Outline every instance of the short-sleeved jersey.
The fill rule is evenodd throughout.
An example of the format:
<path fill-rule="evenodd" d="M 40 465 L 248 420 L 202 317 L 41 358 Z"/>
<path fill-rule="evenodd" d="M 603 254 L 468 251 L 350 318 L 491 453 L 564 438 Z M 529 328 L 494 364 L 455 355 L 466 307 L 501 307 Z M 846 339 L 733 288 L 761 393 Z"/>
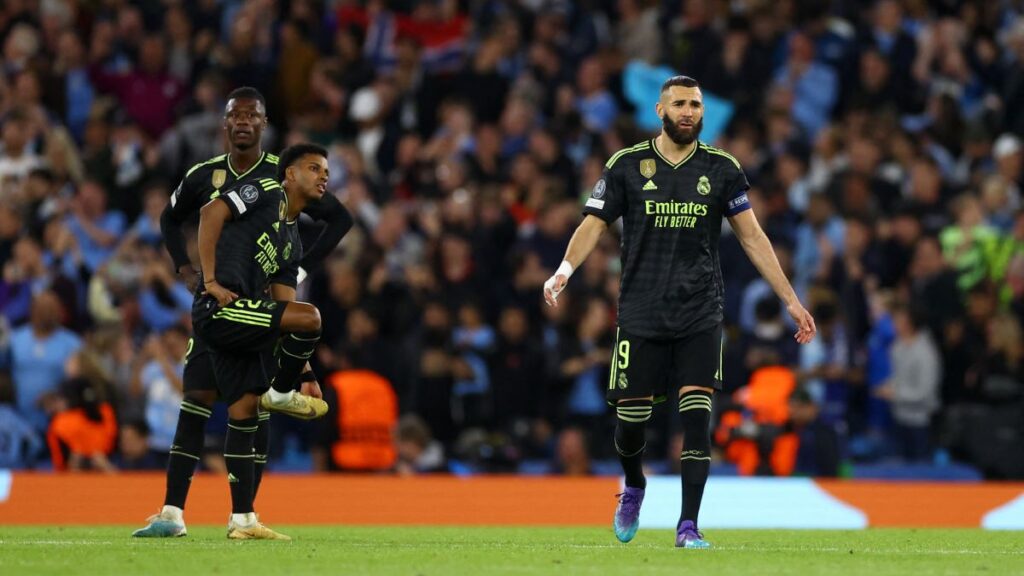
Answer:
<path fill-rule="evenodd" d="M 195 165 L 188 170 L 170 198 L 170 211 L 175 220 L 185 223 L 198 221 L 199 211 L 205 204 L 244 179 L 275 178 L 279 161 L 277 156 L 264 152 L 256 163 L 248 170 L 242 173 L 237 172 L 231 165 L 228 154 L 221 155 Z M 175 268 L 188 264 L 188 261 L 181 262 L 175 261 Z"/>
<path fill-rule="evenodd" d="M 224 190 L 217 198 L 227 204 L 232 217 L 224 226 L 216 248 L 216 279 L 223 286 L 235 292 L 242 298 L 261 299 L 268 285 L 274 281 L 295 287 L 299 260 L 302 250 L 295 224 L 286 222 L 287 198 L 281 186 L 272 178 L 252 179 L 247 178 Z"/>
<path fill-rule="evenodd" d="M 618 317 L 619 326 L 637 336 L 649 338 L 677 338 L 711 329 L 722 321 L 724 294 L 718 250 L 722 218 L 735 215 L 750 208 L 746 192 L 750 187 L 737 160 L 727 153 L 698 141 L 692 152 L 678 164 L 672 164 L 661 155 L 652 139 L 618 152 L 608 160 L 603 174 L 586 202 L 583 214 L 596 216 L 609 223 L 623 217 L 622 270 Z"/>

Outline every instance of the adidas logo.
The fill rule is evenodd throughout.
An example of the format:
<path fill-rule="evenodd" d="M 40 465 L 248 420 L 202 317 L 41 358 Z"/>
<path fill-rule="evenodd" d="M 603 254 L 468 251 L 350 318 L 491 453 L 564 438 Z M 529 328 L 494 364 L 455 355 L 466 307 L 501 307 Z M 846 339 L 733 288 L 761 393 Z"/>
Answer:
<path fill-rule="evenodd" d="M 228 474 L 228 479 L 229 483 L 238 483 L 239 479 L 231 473 Z"/>
<path fill-rule="evenodd" d="M 646 184 L 641 188 L 645 191 L 652 190 L 656 190 L 659 188 L 654 184 L 653 180 L 648 180 Z"/>

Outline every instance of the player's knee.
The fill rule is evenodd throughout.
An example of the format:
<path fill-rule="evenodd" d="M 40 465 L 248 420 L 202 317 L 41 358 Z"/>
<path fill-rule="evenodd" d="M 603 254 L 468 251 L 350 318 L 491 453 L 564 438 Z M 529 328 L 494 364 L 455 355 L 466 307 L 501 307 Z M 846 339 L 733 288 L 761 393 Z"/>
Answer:
<path fill-rule="evenodd" d="M 641 453 L 646 447 L 646 425 L 652 415 L 652 399 L 640 399 L 638 400 L 622 400 L 616 406 L 617 422 L 615 436 L 615 447 L 620 456 L 631 457 Z"/>
<path fill-rule="evenodd" d="M 310 305 L 309 316 L 309 327 L 307 331 L 312 332 L 320 332 L 322 323 L 321 316 L 318 308 L 314 306 Z"/>
<path fill-rule="evenodd" d="M 318 333 L 321 329 L 321 317 L 318 308 L 312 305 L 303 303 L 301 305 L 297 328 L 296 332 L 309 333 Z"/>

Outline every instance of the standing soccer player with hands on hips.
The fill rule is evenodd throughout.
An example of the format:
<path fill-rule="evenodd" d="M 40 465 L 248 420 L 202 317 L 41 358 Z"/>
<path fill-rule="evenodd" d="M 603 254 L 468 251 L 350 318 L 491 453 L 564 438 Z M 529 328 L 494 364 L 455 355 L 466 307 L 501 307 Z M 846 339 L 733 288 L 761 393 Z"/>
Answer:
<path fill-rule="evenodd" d="M 803 345 L 811 341 L 816 333 L 815 321 L 800 302 L 780 266 L 770 242 L 751 211 L 746 192 L 750 187 L 736 158 L 698 140 L 704 114 L 700 85 L 692 78 L 677 75 L 664 82 L 656 108 L 664 127 L 657 137 L 618 152 L 611 157 L 583 210 L 584 218 L 570 241 L 559 269 L 544 284 L 544 300 L 553 306 L 572 273 L 585 261 L 610 223 L 623 217 L 622 268 L 616 339 L 607 391 L 608 403 L 616 407 L 617 419 L 614 441 L 625 475 L 625 489 L 619 496 L 613 524 L 617 539 L 628 543 L 636 534 L 646 483 L 642 468 L 646 424 L 656 403 L 666 400 L 669 391 L 678 391 L 678 408 L 685 440 L 681 455 L 682 505 L 675 546 L 685 548 L 710 548 L 696 524 L 710 463 L 710 421 L 713 392 L 722 388 L 723 289 L 718 250 L 722 217 L 726 217 L 750 260 L 785 304 L 798 329 L 794 338 Z"/>

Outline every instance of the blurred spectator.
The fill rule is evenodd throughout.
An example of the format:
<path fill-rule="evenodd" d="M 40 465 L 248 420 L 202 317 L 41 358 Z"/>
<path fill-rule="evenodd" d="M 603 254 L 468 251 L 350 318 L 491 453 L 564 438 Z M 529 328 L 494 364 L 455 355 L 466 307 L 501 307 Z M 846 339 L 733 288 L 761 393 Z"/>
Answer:
<path fill-rule="evenodd" d="M 140 352 L 134 359 L 130 392 L 133 397 L 143 399 L 145 434 L 149 449 L 166 457 L 172 447 L 180 404 L 183 398 L 183 376 L 186 356 L 192 343 L 185 330 L 178 326 L 172 326 L 161 334 L 150 336 Z"/>
<path fill-rule="evenodd" d="M 104 262 L 111 257 L 116 247 L 117 240 L 126 227 L 125 216 L 120 212 L 107 210 L 107 193 L 98 182 L 88 181 L 81 184 L 71 204 L 71 214 L 68 218 L 66 224 L 82 254 L 83 263 L 89 273 L 95 273 Z"/>
<path fill-rule="evenodd" d="M 428 427 L 420 418 L 413 414 L 407 414 L 398 420 L 396 435 L 396 443 L 397 461 L 395 467 L 396 472 L 400 475 L 405 476 L 417 474 L 447 471 L 444 449 L 440 442 L 433 438 Z"/>
<path fill-rule="evenodd" d="M 65 375 L 65 365 L 81 347 L 81 338 L 61 326 L 62 306 L 56 295 L 50 291 L 43 291 L 33 298 L 30 313 L 29 323 L 11 332 L 10 347 L 11 373 L 18 410 L 40 434 L 48 428 L 48 418 L 43 406 L 49 397 L 57 393 Z"/>
<path fill-rule="evenodd" d="M 14 398 L 11 378 L 6 374 L 0 374 L 0 468 L 13 469 L 28 468 L 32 466 L 43 446 L 43 442 L 39 433 L 21 415 L 14 405 Z"/>
<path fill-rule="evenodd" d="M 47 434 L 47 438 L 54 469 L 60 471 L 96 470 L 110 473 L 116 470 L 109 458 L 112 454 L 117 440 L 117 422 L 113 408 L 108 399 L 109 383 L 95 359 L 90 353 L 80 352 L 69 359 L 67 370 L 68 379 L 62 387 L 60 396 L 53 401 L 52 408 L 54 415 Z"/>
<path fill-rule="evenodd" d="M 117 469 L 122 470 L 140 471 L 145 470 L 163 470 L 166 465 L 167 453 L 155 451 L 151 447 L 150 430 L 144 421 L 129 421 L 121 424 L 119 432 L 118 451 L 113 461 Z"/>
<path fill-rule="evenodd" d="M 0 183 L 16 183 L 27 176 L 31 170 L 39 165 L 40 159 L 36 151 L 30 147 L 30 143 L 33 139 L 32 128 L 27 113 L 21 109 L 13 109 L 4 116 L 0 128 L 0 140 L 2 140 L 2 149 L 0 149 Z"/>
<path fill-rule="evenodd" d="M 898 338 L 891 349 L 892 375 L 889 381 L 874 392 L 880 397 L 890 401 L 896 434 L 896 442 L 902 457 L 909 461 L 927 460 L 931 455 L 931 419 L 940 404 L 940 386 L 942 378 L 942 362 L 937 348 L 928 332 L 921 329 L 922 321 L 906 307 L 898 307 L 893 310 L 893 320 Z"/>
<path fill-rule="evenodd" d="M 586 476 L 592 474 L 588 444 L 588 440 L 584 431 L 575 427 L 569 427 L 562 431 L 558 438 L 556 456 L 555 473 L 565 476 Z"/>

